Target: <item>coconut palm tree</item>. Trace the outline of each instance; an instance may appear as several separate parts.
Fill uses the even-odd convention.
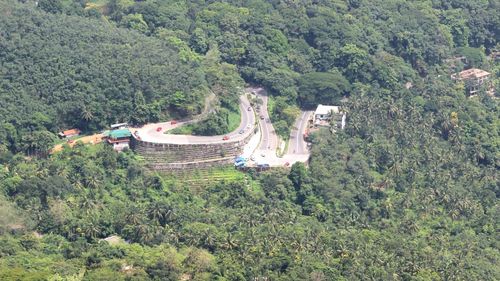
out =
[[[91,121],[94,117],[93,113],[85,106],[81,109],[81,111],[80,115],[83,120],[87,122]]]

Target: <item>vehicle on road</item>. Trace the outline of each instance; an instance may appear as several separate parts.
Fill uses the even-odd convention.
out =
[[[158,132],[159,132],[163,129],[160,127],[159,127],[155,130]]]
[[[177,121],[175,120],[173,120],[169,123],[172,125],[178,124],[177,123]]]
[[[290,166],[290,164],[291,163],[287,162],[283,165],[286,167]]]
[[[252,161],[255,161],[255,156],[253,155],[251,155],[250,158]]]
[[[258,164],[257,166],[257,170],[260,171],[264,171],[270,169],[270,165],[266,163],[264,164]]]
[[[251,107],[250,106],[246,109],[249,111],[251,111]]]
[[[260,118],[262,120],[266,119],[265,118],[265,117],[261,115]]]
[[[265,157],[265,154],[263,153],[262,152],[261,157]]]
[[[229,135],[228,137],[227,135],[223,137],[222,140],[227,141],[225,140],[229,140]]]
[[[245,132],[242,128],[239,132],[239,134],[243,134]]]

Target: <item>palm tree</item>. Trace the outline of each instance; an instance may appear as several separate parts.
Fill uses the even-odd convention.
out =
[[[228,233],[228,234],[225,239],[225,241],[222,245],[222,249],[223,248],[227,250],[232,250],[238,247],[238,241],[234,239],[231,233]]]
[[[127,214],[125,218],[128,224],[135,225],[139,225],[142,220],[142,216],[140,210],[139,210],[136,208],[135,208],[128,214]]]
[[[87,122],[93,119],[94,118],[93,114],[90,110],[89,111],[85,105],[81,110],[81,112],[80,114],[82,119],[86,121]]]
[[[90,176],[85,178],[84,181],[85,186],[89,188],[96,189],[100,186],[101,182],[98,178],[94,176]]]
[[[91,219],[91,221],[84,225],[84,233],[87,238],[94,239],[99,235],[101,230],[100,231],[99,225],[98,223],[93,220],[95,219]]]

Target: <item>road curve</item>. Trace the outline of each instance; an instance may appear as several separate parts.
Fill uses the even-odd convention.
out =
[[[263,88],[251,88],[252,92],[256,93],[258,97],[262,98],[263,103],[260,111],[258,120],[262,135],[260,144],[254,152],[253,155],[255,160],[254,164],[268,164],[273,167],[288,166],[296,162],[307,162],[309,158],[310,154],[303,136],[307,128],[309,119],[312,113],[311,111],[302,111],[300,115],[297,119],[291,132],[287,153],[281,157],[276,156],[279,143],[279,139],[275,132],[272,123],[268,122],[269,118],[268,105],[268,96],[266,92]],[[261,115],[265,119],[260,119]]]
[[[289,142],[287,154],[308,154],[309,152],[307,147],[307,143],[304,139],[304,134],[306,131],[312,111],[302,111],[300,115],[297,119],[291,132]]]
[[[270,116],[268,110],[268,95],[264,88],[257,87],[245,88],[245,94],[240,97],[240,103],[241,121],[239,127],[234,131],[224,135],[214,136],[203,136],[181,135],[165,134],[164,132],[195,121],[178,122],[174,124],[167,122],[148,124],[140,128],[131,128],[134,137],[139,141],[162,144],[219,144],[244,140],[252,134],[258,121],[261,132],[259,145],[252,147],[248,143],[246,147],[254,152],[252,153],[256,160],[249,161],[249,165],[265,163],[275,167],[289,166],[296,162],[307,162],[310,154],[305,141],[303,135],[306,130],[311,111],[302,111],[300,115],[297,119],[291,132],[287,153],[279,158],[276,153],[279,143],[279,139],[270,120]],[[247,93],[252,93],[262,99],[263,103],[256,119],[256,114],[247,97]],[[229,140],[223,140],[224,136],[228,136]],[[242,134],[238,133],[243,130]]]
[[[244,139],[252,133],[255,127],[255,114],[253,110],[250,106],[250,103],[245,95],[240,96],[240,103],[241,121],[239,127],[234,131],[224,135],[214,136],[203,136],[181,135],[166,134],[164,132],[192,122],[191,121],[183,122],[179,122],[175,124],[171,124],[171,122],[167,122],[147,124],[140,128],[131,128],[134,138],[140,141],[153,143],[166,144],[214,144],[232,142],[236,142]],[[228,136],[229,140],[223,140],[224,136]],[[244,131],[242,134],[238,133],[242,130]]]

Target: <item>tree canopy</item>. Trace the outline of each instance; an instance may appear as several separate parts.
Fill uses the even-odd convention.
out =
[[[473,98],[466,95],[466,83],[450,79],[452,73],[463,69],[462,59],[491,73],[488,85],[499,91],[500,64],[497,57],[500,22],[499,1],[434,0],[225,1],[102,0],[98,1],[47,0],[31,1],[0,0],[0,280],[485,280],[500,280],[498,233],[499,221],[500,118],[498,100],[483,88]],[[244,83],[263,85],[270,93],[271,117],[277,133],[285,138],[302,108],[341,102],[348,119],[344,130],[319,129],[309,135],[312,145],[310,162],[261,172],[250,170],[244,173],[229,167],[210,170],[193,170],[183,173],[158,173],[147,169],[143,158],[131,149],[118,154],[105,144],[64,146],[61,152],[47,155],[58,130],[74,126],[92,133],[120,120],[139,124],[200,113],[209,92],[216,95],[221,106],[195,127],[198,134],[219,134],[229,127],[231,114]]]

